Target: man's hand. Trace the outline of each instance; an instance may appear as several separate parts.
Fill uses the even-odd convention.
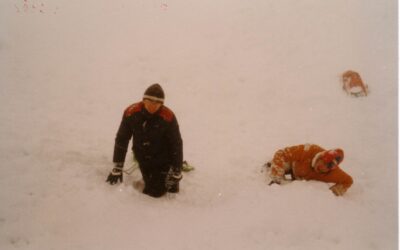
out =
[[[171,168],[168,173],[166,179],[166,187],[167,191],[172,192],[178,192],[179,190],[179,183],[182,178],[182,176],[181,171],[178,171],[174,170]]]
[[[112,185],[118,183],[119,180],[122,184],[123,178],[123,173],[122,171],[123,167],[123,163],[116,163],[115,166],[110,173],[107,178],[106,182],[108,182]]]

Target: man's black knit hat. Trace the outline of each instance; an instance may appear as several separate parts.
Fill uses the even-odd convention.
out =
[[[143,99],[148,99],[152,101],[163,103],[165,98],[164,92],[161,86],[157,83],[154,84],[147,88],[144,94]]]

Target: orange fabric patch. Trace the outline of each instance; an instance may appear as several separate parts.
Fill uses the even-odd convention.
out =
[[[164,106],[162,106],[160,111],[159,114],[165,121],[170,122],[173,120],[174,114],[170,109]]]
[[[139,112],[142,108],[143,106],[143,102],[138,102],[140,103],[136,103],[129,106],[124,112],[124,116],[127,117],[128,117],[134,114],[135,113]]]

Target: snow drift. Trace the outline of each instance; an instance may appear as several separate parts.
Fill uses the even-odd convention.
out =
[[[397,230],[397,5],[396,1],[322,1],[312,0],[290,1],[219,1],[171,0],[65,1],[4,0],[0,4],[0,158],[2,165],[0,200],[0,249],[332,249],[397,249]],[[174,111],[179,121],[184,142],[184,157],[197,169],[185,174],[179,195],[155,199],[142,195],[131,184],[139,175],[126,176],[124,183],[118,186],[107,186],[105,179],[112,166],[112,152],[115,135],[124,108],[141,99],[146,86],[159,81],[166,93],[166,105]],[[344,197],[335,197],[325,183],[297,181],[284,186],[268,185],[262,166],[278,148],[309,142],[328,148],[342,147],[346,153],[342,167],[356,182]],[[349,69],[359,72],[370,89],[369,97],[352,98],[341,91],[341,73]]]

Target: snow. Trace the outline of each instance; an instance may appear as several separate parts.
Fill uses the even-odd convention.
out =
[[[250,1],[228,0],[88,0],[84,1],[58,0],[2,0],[0,4],[0,159],[2,171],[0,178],[0,249],[255,249],[398,249],[398,156],[397,18],[397,1],[347,0],[326,1],[314,0],[256,0]],[[140,176],[126,176],[123,184],[116,186],[106,184],[105,179],[111,169],[114,138],[124,109],[130,104],[140,100],[146,87],[155,82],[161,83],[166,93],[166,105],[174,111],[179,121],[184,142],[184,158],[197,168],[183,176],[180,194],[154,199],[138,192],[131,184]],[[280,148],[303,143],[316,143],[325,148],[342,148],[346,155],[341,167],[353,177],[355,183],[343,197],[334,197],[326,183],[298,181],[281,186],[268,184],[262,166]],[[346,95],[341,86],[341,74],[347,70],[356,70],[369,87],[369,96],[357,98]],[[129,154],[126,165],[131,163]]]

